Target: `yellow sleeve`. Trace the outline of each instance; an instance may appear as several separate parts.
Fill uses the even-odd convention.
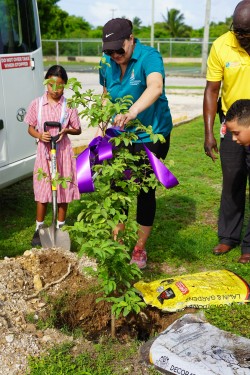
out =
[[[207,70],[206,77],[207,81],[217,82],[223,80],[224,70],[223,66],[217,52],[215,45],[213,44],[211,48],[209,56],[207,62]]]

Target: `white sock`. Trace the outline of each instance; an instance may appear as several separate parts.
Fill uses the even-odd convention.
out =
[[[44,224],[44,221],[40,222],[36,221],[36,230],[38,230],[40,226],[40,225]]]
[[[62,222],[57,220],[57,224],[56,228],[59,229],[60,227],[61,226],[65,224],[65,221]]]

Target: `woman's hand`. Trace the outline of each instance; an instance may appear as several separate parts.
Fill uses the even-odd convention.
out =
[[[137,116],[151,106],[160,96],[162,92],[163,88],[163,78],[161,74],[157,72],[151,72],[147,77],[147,87],[140,97],[138,99],[130,108],[128,113],[124,114],[119,114],[115,117],[114,121],[114,125],[119,126],[122,130],[124,127],[130,120],[134,120]]]
[[[138,113],[136,110],[131,107],[128,113],[122,114],[118,114],[114,119],[114,125],[120,127],[122,129],[124,129],[125,125],[130,121],[135,119],[137,117]]]

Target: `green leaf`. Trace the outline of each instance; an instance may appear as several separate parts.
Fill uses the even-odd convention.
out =
[[[130,306],[126,306],[123,311],[123,315],[124,317],[128,315],[131,311],[131,307]]]

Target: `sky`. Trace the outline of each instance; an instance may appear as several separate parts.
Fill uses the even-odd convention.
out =
[[[93,26],[103,26],[106,22],[112,18],[121,17],[125,16],[131,20],[135,17],[139,17],[142,21],[142,25],[149,26],[154,18],[154,22],[164,22],[162,15],[166,16],[167,10],[174,8],[180,10],[185,17],[184,22],[195,29],[201,28],[204,24],[206,5],[206,0],[128,0],[61,0],[56,4],[62,9],[69,13],[68,14],[82,17]],[[210,21],[213,22],[225,21],[226,17],[231,16],[239,0],[211,0],[211,8]],[[154,17],[152,17],[152,4],[154,4]]]

